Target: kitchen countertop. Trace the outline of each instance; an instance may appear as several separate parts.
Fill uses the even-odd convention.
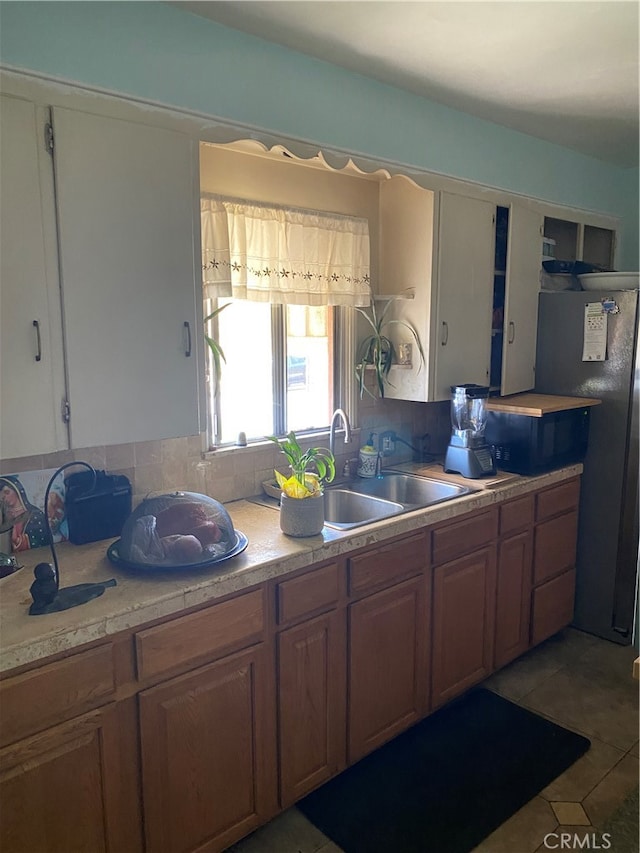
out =
[[[458,499],[375,522],[353,530],[337,531],[325,527],[319,536],[298,539],[287,537],[279,530],[278,511],[243,499],[225,504],[236,528],[248,537],[249,543],[244,552],[215,566],[191,571],[181,570],[140,572],[116,567],[105,556],[112,539],[78,546],[66,542],[56,546],[62,587],[116,578],[117,586],[106,589],[102,596],[70,610],[32,617],[28,616],[33,569],[37,563],[51,561],[50,548],[41,548],[19,553],[17,557],[23,568],[0,581],[0,673],[10,670],[185,610],[261,583],[265,581],[360,548],[375,545],[387,539],[554,484],[581,474],[583,466],[578,464],[535,477],[506,475],[486,481],[457,479],[478,490]],[[439,476],[433,466],[401,465],[400,468],[428,476]]]

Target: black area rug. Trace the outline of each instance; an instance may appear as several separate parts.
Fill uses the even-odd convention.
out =
[[[296,804],[311,822],[347,853],[467,853],[585,753],[590,748],[590,741],[510,702],[485,689],[477,689],[444,708],[368,756]]]

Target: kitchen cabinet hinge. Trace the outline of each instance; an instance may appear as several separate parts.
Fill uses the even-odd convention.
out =
[[[69,423],[70,419],[70,405],[68,400],[62,400],[62,419],[64,423]]]
[[[45,150],[50,154],[52,154],[54,149],[54,141],[53,128],[51,123],[46,123],[44,128],[45,144]]]

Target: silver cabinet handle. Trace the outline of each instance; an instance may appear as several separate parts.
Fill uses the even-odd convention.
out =
[[[185,357],[191,357],[192,346],[191,335],[190,323],[185,320],[183,325],[186,330],[186,342]]]
[[[509,328],[508,339],[508,343],[511,344],[514,342],[515,338],[515,324],[513,321],[509,321],[508,328]]]
[[[447,345],[448,341],[448,324],[446,321],[442,321],[442,336],[441,345],[443,346]]]
[[[33,326],[36,332],[36,352],[35,361],[40,362],[42,358],[42,347],[41,340],[40,325],[38,320],[33,320]]]

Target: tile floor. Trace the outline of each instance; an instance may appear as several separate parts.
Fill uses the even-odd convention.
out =
[[[601,831],[604,823],[638,783],[638,682],[632,679],[632,663],[637,654],[635,650],[568,628],[488,679],[484,685],[507,698],[589,738],[592,746],[585,755],[479,845],[473,853],[546,853],[554,845],[560,850],[560,839],[551,836],[547,847],[543,840],[548,833],[570,833],[572,849],[607,849]],[[328,839],[294,807],[230,849],[234,853],[341,853],[341,849]],[[612,853],[616,853],[615,838],[610,838]],[[443,850],[424,853],[448,853]]]

